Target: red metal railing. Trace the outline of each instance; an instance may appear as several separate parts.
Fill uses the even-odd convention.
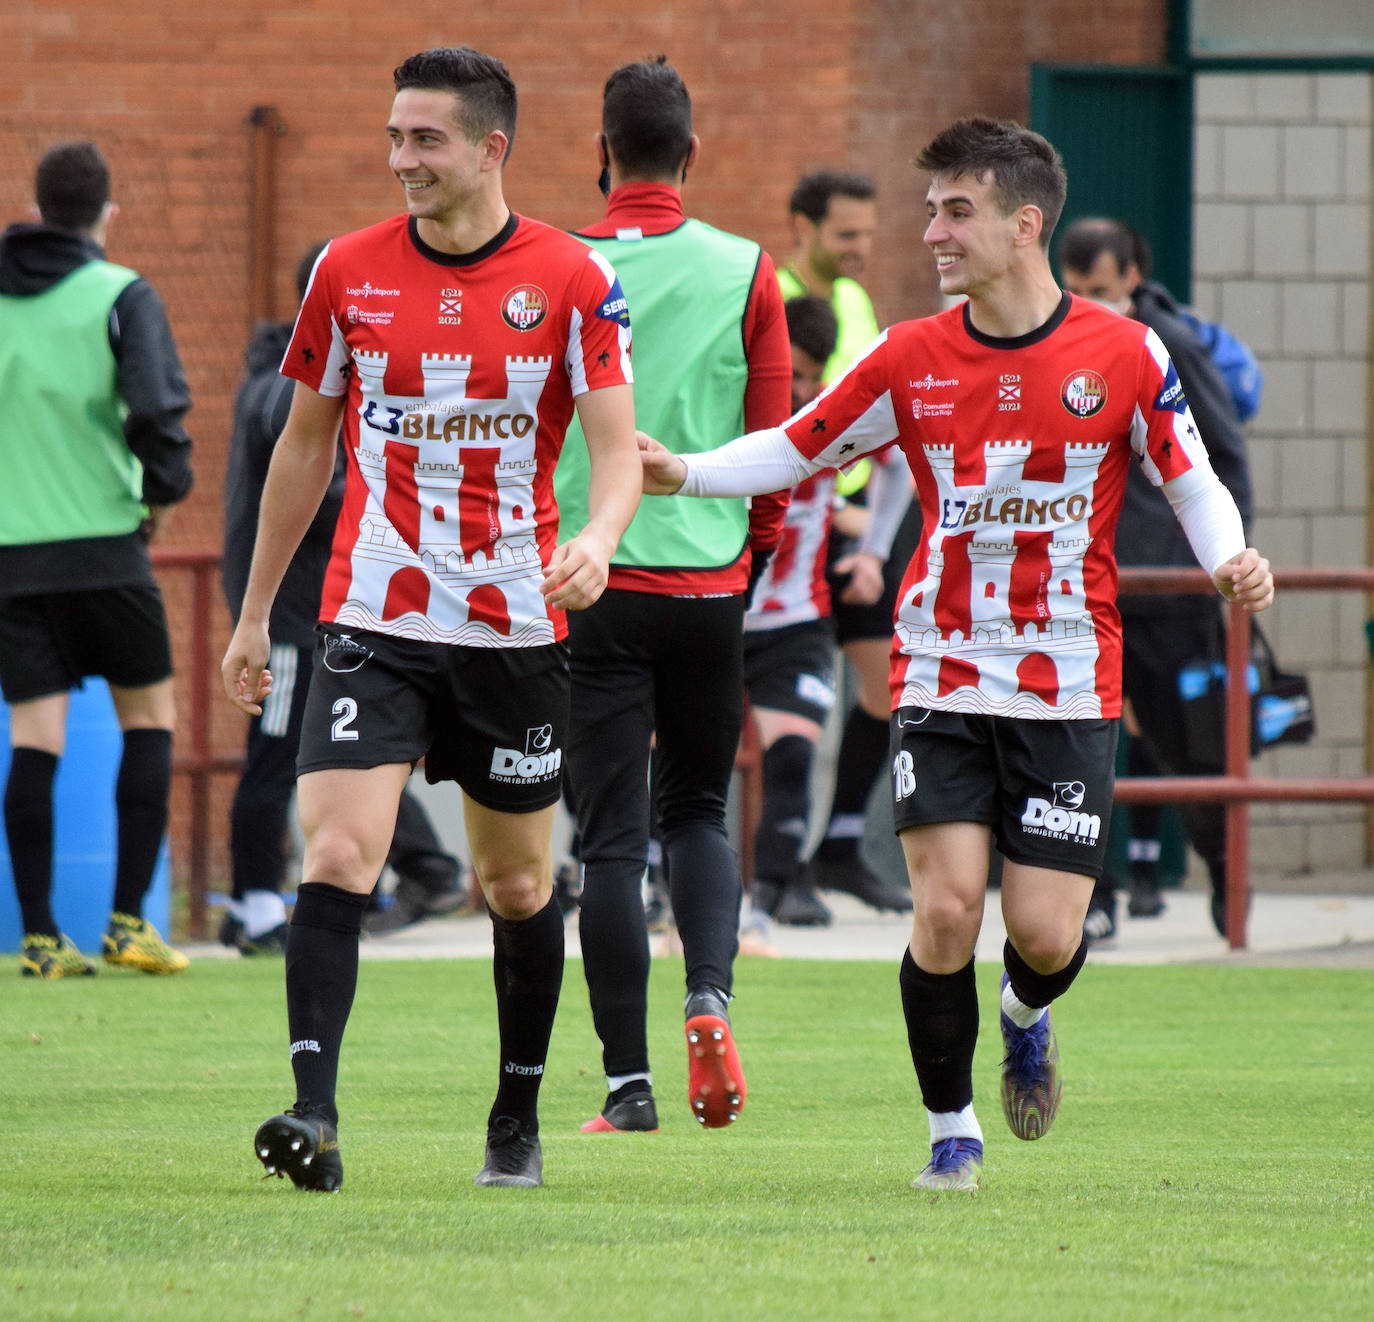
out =
[[[1227,940],[1232,949],[1245,948],[1249,888],[1249,803],[1253,801],[1374,801],[1374,776],[1338,778],[1253,777],[1249,773],[1250,723],[1249,698],[1245,678],[1250,659],[1250,615],[1234,605],[1228,611],[1225,775],[1197,777],[1121,778],[1115,783],[1118,802],[1155,802],[1218,801],[1226,803],[1227,884],[1226,907]],[[1216,591],[1210,577],[1202,569],[1122,569],[1120,573],[1120,594],[1204,594]],[[1278,592],[1290,589],[1374,590],[1374,569],[1315,568],[1273,571]]]

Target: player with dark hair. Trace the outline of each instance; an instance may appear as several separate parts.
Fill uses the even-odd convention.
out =
[[[406,214],[331,241],[315,268],[282,370],[297,381],[289,418],[272,457],[241,617],[221,667],[227,693],[240,709],[257,714],[270,689],[268,619],[275,590],[329,483],[341,418],[348,460],[347,483],[321,602],[321,627],[304,719],[297,796],[307,847],[286,949],[287,1006],[297,1103],[258,1128],[254,1149],[266,1167],[306,1189],[337,1190],[342,1180],[335,1097],[340,1046],[356,986],[362,915],[391,841],[398,801],[413,765],[423,756],[427,779],[458,781],[473,866],[492,915],[501,1062],[478,1185],[535,1186],[543,1180],[536,1104],[563,973],[563,917],[553,897],[551,830],[560,787],[568,688],[565,611],[587,608],[604,588],[609,558],[636,505],[627,310],[613,269],[578,241],[508,210],[501,182],[515,116],[515,90],[500,60],[465,49],[427,51],[399,66],[389,125],[390,167],[405,193]],[[575,408],[590,456],[587,523],[560,543],[552,477]]]
[[[65,748],[69,692],[90,675],[107,679],[124,742],[115,788],[117,839],[112,913],[101,944],[104,961],[153,973],[179,973],[188,963],[141,914],[167,827],[175,717],[171,651],[164,607],[146,547],[167,508],[191,490],[190,443],[182,424],[191,399],[162,303],[148,280],[105,259],[107,232],[119,209],[110,199],[110,171],[95,143],[61,143],[43,155],[35,179],[38,224],[13,224],[0,239],[0,377],[5,383],[8,418],[0,433],[0,463],[6,475],[5,516],[0,534],[0,684],[10,705],[11,760],[4,798],[5,827],[23,928],[21,973],[46,979],[94,973],[94,968],[61,932],[53,913],[53,783]]]
[[[1121,693],[1120,631],[1112,541],[1130,463],[1137,462],[1163,490],[1220,593],[1251,611],[1265,610],[1274,595],[1269,563],[1248,547],[1234,502],[1213,473],[1166,350],[1151,330],[1058,289],[1046,250],[1067,187],[1062,164],[1050,143],[1018,125],[979,117],[960,121],[931,141],[916,163],[931,175],[924,240],[935,259],[941,292],[966,299],[942,314],[895,325],[833,386],[783,427],[743,437],[711,454],[678,457],[642,436],[646,491],[741,495],[797,480],[896,441],[915,474],[925,536],[903,579],[891,657],[894,820],[905,854],[914,903],[913,933],[899,975],[909,1046],[929,1121],[932,1158],[914,1182],[924,1189],[974,1190],[982,1178],[983,1136],[973,1109],[972,1066],[979,1025],[973,954],[982,918],[992,844],[1003,853],[1002,1107],[1012,1133],[1026,1140],[1041,1138],[1055,1119],[1063,1086],[1049,1004],[1068,990],[1086,957],[1082,923],[1104,851]]]
[[[704,1126],[725,1126],[737,1117],[747,1094],[729,1019],[742,882],[725,826],[726,797],[741,727],[742,626],[747,590],[781,535],[785,493],[774,499],[644,503],[614,553],[606,594],[570,624],[573,682],[570,770],[580,829],[583,873],[580,934],[594,1021],[602,1046],[609,1095],[585,1130],[657,1129],[646,1033],[648,942],[641,892],[653,812],[664,856],[668,890],[686,964],[685,1030],[689,1049],[689,1104]],[[690,98],[677,72],[662,59],[622,66],[606,82],[598,150],[609,192],[606,218],[578,235],[615,265],[635,315],[636,417],[679,452],[705,451],[744,427],[774,426],[787,415],[790,364],[782,302],[771,261],[758,245],[685,216],[680,188],[700,149],[691,127]],[[559,499],[568,529],[581,527],[583,472],[575,446],[557,472]],[[654,793],[651,807],[646,769],[654,743]]]

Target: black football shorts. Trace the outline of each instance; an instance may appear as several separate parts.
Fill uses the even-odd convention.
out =
[[[904,705],[891,718],[890,751],[895,830],[961,820],[991,826],[997,846],[1005,858],[1028,865],[1099,878],[1103,870],[1112,802],[1118,722],[1112,719],[1042,720],[963,714]]]
[[[34,594],[0,599],[0,686],[7,702],[14,704],[66,692],[79,686],[86,676],[100,676],[117,688],[143,688],[166,680],[173,672],[168,627],[161,594],[156,585],[138,585]]]
[[[834,675],[835,651],[833,628],[830,619],[820,619],[772,629],[747,631],[744,636],[744,684],[753,707],[789,712],[823,725],[835,701]]]
[[[497,812],[533,812],[553,804],[560,796],[569,703],[568,649],[564,642],[535,647],[491,648],[438,644],[321,624],[318,637],[297,765],[298,774],[327,769],[371,767],[424,759],[427,781],[455,780],[474,801]]]

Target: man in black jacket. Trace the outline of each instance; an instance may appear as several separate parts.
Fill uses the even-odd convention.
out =
[[[259,716],[250,717],[243,770],[230,808],[232,894],[219,930],[219,941],[247,955],[283,953],[286,935],[285,883],[288,818],[323,583],[345,484],[345,460],[340,448],[331,485],[283,579],[270,618],[272,645],[269,666],[276,683]],[[294,383],[278,370],[292,335],[291,322],[260,324],[245,351],[245,376],[238,389],[223,501],[224,519],[223,591],[235,621],[240,613],[257,530],[259,506],[272,451],[289,412]],[[443,849],[421,804],[407,792],[400,801],[396,833],[387,862],[397,875],[396,890],[368,912],[364,927],[376,934],[459,908],[467,899],[459,862]],[[296,273],[297,297],[302,299],[323,244],[316,244],[303,256]]]
[[[1058,240],[1057,254],[1065,287],[1150,326],[1169,352],[1216,474],[1231,493],[1248,529],[1252,513],[1252,492],[1244,435],[1227,385],[1166,288],[1141,273],[1149,265],[1141,237],[1122,222],[1105,218],[1081,218],[1067,227]],[[1189,718],[1179,691],[1179,673],[1191,662],[1224,656],[1224,622],[1219,606],[1207,596],[1144,595],[1119,598],[1123,632],[1123,687],[1135,723],[1133,747],[1140,745],[1147,760],[1131,763],[1130,772],[1182,775],[1219,774],[1224,768],[1224,747],[1205,760],[1189,755],[1186,731]],[[1116,537],[1116,556],[1119,566],[1190,567],[1196,562],[1164,495],[1132,464]],[[1208,867],[1213,892],[1212,915],[1219,932],[1225,935],[1225,812],[1221,804],[1196,802],[1179,806],[1191,842]],[[1114,932],[1115,906],[1113,880],[1105,874],[1095,891],[1086,926],[1099,940]],[[1143,917],[1162,911],[1162,901],[1146,887],[1132,895],[1132,913]],[[1147,824],[1137,821],[1134,836],[1145,839],[1152,835]]]
[[[91,675],[107,679],[124,742],[115,789],[117,840],[112,912],[101,944],[106,963],[162,974],[180,972],[188,964],[141,915],[167,826],[175,717],[170,644],[164,608],[146,548],[163,512],[191,490],[190,443],[182,424],[191,397],[163,307],[155,289],[135,272],[105,260],[105,236],[119,209],[110,199],[110,169],[93,142],[67,142],[46,152],[34,179],[38,223],[11,225],[0,239],[0,371],[7,416],[0,434],[0,468],[7,478],[0,502],[0,683],[10,710],[11,761],[4,802],[5,825],[24,933],[21,974],[48,979],[96,971],[59,929],[52,911],[53,783],[65,747],[69,693]]]

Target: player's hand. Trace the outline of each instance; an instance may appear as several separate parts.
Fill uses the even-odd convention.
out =
[[[1217,567],[1213,575],[1216,586],[1225,598],[1238,604],[1249,613],[1256,613],[1269,608],[1274,596],[1274,582],[1269,561],[1260,555],[1254,547],[1246,550]]]
[[[652,437],[641,431],[636,431],[643,473],[642,489],[646,494],[667,495],[676,493],[685,481],[687,470],[684,461]]]
[[[837,560],[833,567],[836,574],[849,574],[849,583],[840,594],[842,602],[855,605],[871,605],[880,599],[884,590],[883,561],[869,551],[855,551]]]
[[[551,607],[564,610],[582,610],[593,604],[604,591],[608,579],[610,559],[614,546],[608,545],[589,526],[568,542],[556,547],[544,572],[540,590]]]
[[[221,664],[221,675],[226,694],[231,702],[242,711],[251,715],[262,715],[262,703],[271,691],[273,679],[267,664],[270,651],[270,641],[266,625],[241,620],[232,637]]]

